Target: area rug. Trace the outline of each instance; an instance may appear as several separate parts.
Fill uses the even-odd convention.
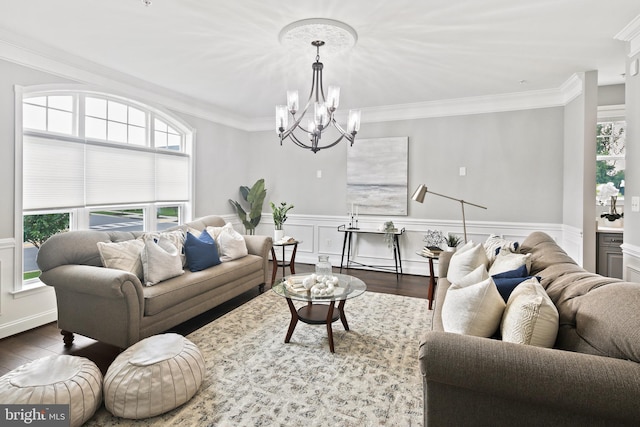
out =
[[[128,420],[112,417],[103,406],[86,425],[93,426],[124,425],[241,426],[423,426],[423,388],[418,362],[418,349],[420,336],[431,327],[431,317],[427,300],[386,294],[368,292],[346,302],[345,309],[350,331],[346,331],[339,320],[333,324],[335,353],[329,351],[326,327],[322,325],[309,325],[299,322],[289,344],[285,344],[284,339],[291,317],[286,301],[270,290],[187,336],[202,350],[207,367],[207,375],[198,393],[187,404],[160,416],[143,420]]]

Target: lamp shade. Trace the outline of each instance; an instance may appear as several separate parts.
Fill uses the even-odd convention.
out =
[[[424,184],[420,184],[412,196],[412,200],[417,201],[415,202],[423,203],[424,201],[425,196],[427,192],[427,188]]]

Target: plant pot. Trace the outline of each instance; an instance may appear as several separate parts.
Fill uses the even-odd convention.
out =
[[[277,230],[278,229],[274,230],[274,242],[276,242],[281,241],[284,237],[284,231],[283,229]]]
[[[450,246],[447,246],[445,250],[447,252],[455,252],[457,248],[458,247],[452,246],[454,247]]]

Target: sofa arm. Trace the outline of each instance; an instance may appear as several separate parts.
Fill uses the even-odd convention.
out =
[[[42,273],[40,279],[46,284],[55,288],[58,313],[58,327],[63,330],[78,333],[112,345],[124,348],[138,341],[141,322],[144,312],[144,297],[141,283],[135,275],[125,271],[115,269],[83,265],[62,265]]]
[[[271,274],[269,268],[269,257],[273,241],[272,237],[263,235],[244,235],[245,240],[249,254],[257,255],[263,258],[264,284],[269,283],[271,279]]]
[[[425,388],[425,425],[451,425],[463,425],[469,421],[478,420],[479,414],[486,414],[494,425],[521,424],[527,417],[527,413],[541,425],[540,421],[576,425],[585,422],[590,425],[606,422],[611,424],[633,422],[640,419],[640,406],[636,403],[640,392],[640,364],[625,360],[503,342],[495,340],[434,331],[425,334],[420,345],[419,360]]]

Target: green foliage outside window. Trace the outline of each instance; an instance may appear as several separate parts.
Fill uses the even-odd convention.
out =
[[[597,156],[621,156],[623,159],[625,152],[625,129],[624,122],[603,122],[597,124]],[[622,189],[621,183],[625,180],[624,160],[620,159],[606,159],[604,160],[597,160],[596,165],[596,185],[612,182],[616,188]]]
[[[55,214],[49,214],[27,215],[24,216],[23,241],[30,243],[38,249],[48,238],[57,233],[69,229],[69,213],[57,213]]]

